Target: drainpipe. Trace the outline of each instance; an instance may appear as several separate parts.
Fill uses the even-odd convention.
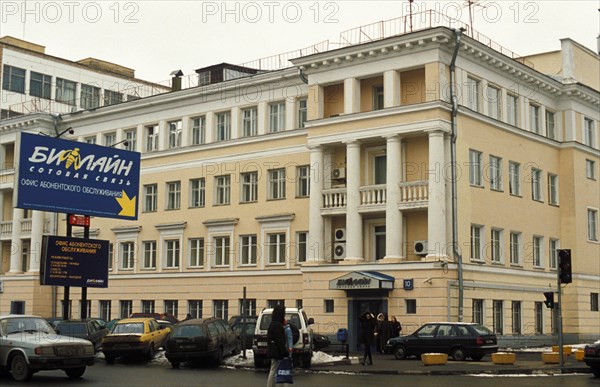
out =
[[[460,46],[461,36],[465,29],[461,28],[458,30],[454,30],[455,38],[455,45],[450,67],[450,90],[452,106],[451,121],[451,163],[452,167],[451,172],[452,196],[452,243],[454,255],[457,261],[458,269],[458,286],[459,290],[458,299],[458,321],[463,322],[464,298],[463,272],[462,263],[462,255],[458,245],[458,232],[457,209],[457,191],[456,170],[457,166],[456,155],[456,140],[457,136],[456,129],[456,117],[458,113],[458,104],[454,86],[456,78],[455,69],[455,64]]]

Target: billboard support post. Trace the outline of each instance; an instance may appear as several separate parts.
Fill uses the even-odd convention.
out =
[[[63,320],[68,320],[70,316],[69,310],[70,298],[70,287],[65,285],[64,290],[64,295],[62,313]],[[72,234],[72,226],[70,222],[69,221],[71,214],[65,214],[67,215],[66,230],[66,236],[71,238]]]
[[[81,302],[81,319],[85,319],[90,316],[87,316],[87,287],[82,287]],[[89,239],[89,233],[90,227],[89,216],[85,216],[86,219],[84,229],[84,239]]]

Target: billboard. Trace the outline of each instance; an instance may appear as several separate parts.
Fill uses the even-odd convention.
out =
[[[42,285],[48,285],[82,287],[93,287],[104,288],[108,287],[108,275],[109,241],[101,240],[54,236],[44,236],[42,251],[42,261],[40,267],[40,281]]]
[[[14,187],[17,191],[15,207],[36,210],[67,213],[74,213],[92,216],[133,220],[137,219],[138,198],[140,167],[140,153],[107,147],[21,132],[20,140],[17,183]]]

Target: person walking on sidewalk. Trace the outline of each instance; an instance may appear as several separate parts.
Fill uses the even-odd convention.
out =
[[[392,316],[391,319],[390,323],[391,325],[391,336],[392,338],[397,337],[399,336],[402,329],[401,323],[397,320],[395,316]]]
[[[364,358],[361,364],[366,366],[366,364],[371,365],[373,364],[371,350],[371,346],[374,340],[375,324],[375,316],[371,312],[367,311],[364,314],[360,316],[359,321],[360,322],[359,343],[363,344],[364,348]],[[369,362],[367,364],[367,357]]]
[[[268,356],[271,360],[270,372],[268,376],[267,387],[276,387],[276,375],[279,364],[283,358],[289,356],[288,346],[286,334],[284,326],[285,312],[285,305],[277,305],[274,309],[272,315],[272,320],[267,332],[268,352]]]

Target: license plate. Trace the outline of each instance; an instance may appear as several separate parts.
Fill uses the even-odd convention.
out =
[[[260,347],[266,347],[267,345],[267,343],[265,342],[257,342],[257,346]]]

